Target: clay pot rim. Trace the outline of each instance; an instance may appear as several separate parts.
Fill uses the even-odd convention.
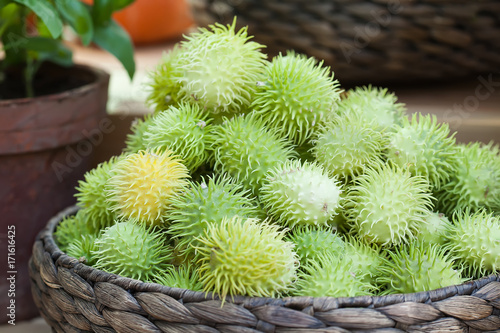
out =
[[[4,106],[15,104],[19,105],[22,104],[32,103],[38,101],[55,100],[59,100],[64,99],[76,94],[82,94],[88,91],[96,88],[96,86],[102,85],[105,81],[109,80],[110,74],[106,71],[100,68],[91,65],[81,64],[74,64],[67,68],[68,72],[79,71],[90,73],[94,76],[92,82],[83,85],[75,88],[70,89],[57,93],[44,95],[33,97],[28,97],[9,99],[0,99],[0,109]]]

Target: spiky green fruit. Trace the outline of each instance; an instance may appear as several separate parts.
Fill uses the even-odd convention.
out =
[[[405,109],[404,104],[397,102],[397,98],[394,93],[390,93],[387,88],[376,87],[368,86],[359,86],[352,89],[347,92],[347,97],[343,99],[338,105],[338,114],[342,115],[353,112],[358,113],[364,117],[369,121],[373,121],[377,124],[378,130],[385,131],[391,130],[394,125],[402,124],[405,117]]]
[[[187,265],[183,265],[178,267],[171,267],[157,277],[155,278],[155,282],[163,285],[175,288],[187,289],[193,291],[203,291],[203,286],[199,280],[199,274],[197,270],[192,266]]]
[[[248,36],[247,26],[235,32],[236,20],[230,25],[224,26],[218,23],[209,26],[209,30],[201,27],[198,32],[187,35],[181,43],[183,60],[179,66],[184,75],[177,81],[181,84],[180,93],[184,99],[198,104],[203,108],[215,113],[227,111],[237,111],[250,104],[260,74],[264,67],[266,55],[260,51],[265,46],[250,40],[252,36]]]
[[[163,224],[166,211],[172,200],[187,184],[188,170],[170,150],[159,151],[141,151],[137,153],[128,155],[115,164],[113,170],[114,174],[108,181],[106,187],[106,195],[118,217],[129,219],[135,219],[142,223],[148,224]]]
[[[62,251],[66,252],[69,245],[84,235],[93,235],[97,234],[100,230],[94,228],[94,222],[90,218],[90,216],[85,210],[81,209],[76,212],[76,215],[67,216],[59,223],[54,233],[54,238],[57,244]]]
[[[330,228],[319,228],[308,226],[291,229],[290,233],[287,235],[286,240],[295,244],[294,250],[298,255],[301,266],[305,265],[310,260],[317,260],[318,256],[325,253],[331,253],[336,254],[339,258],[343,256],[345,248],[345,244],[341,237]]]
[[[286,161],[269,170],[259,193],[259,199],[270,216],[280,224],[291,227],[308,225],[321,226],[326,226],[339,211],[341,189],[335,178],[330,177],[321,167],[315,164],[294,159]]]
[[[160,232],[136,223],[136,221],[128,220],[124,222],[119,222],[110,227],[106,228],[95,241],[96,250],[92,252],[96,260],[94,267],[111,273],[135,279],[151,282],[162,272],[169,267],[168,261],[171,257],[172,250],[164,244],[165,242],[164,235]]]
[[[367,166],[372,166],[383,164],[384,160],[383,152],[386,148],[387,142],[387,138],[385,134],[378,129],[378,125],[373,121],[368,121],[358,113],[353,112],[332,117],[330,121],[319,128],[317,136],[313,142],[312,153],[318,163],[324,167],[327,171],[347,181],[362,173],[363,169]]]
[[[91,266],[95,264],[96,258],[94,254],[97,249],[97,247],[95,243],[96,235],[82,235],[77,239],[76,239],[71,243],[67,246],[66,253],[68,255],[78,259],[87,265]]]
[[[351,266],[352,270],[361,274],[361,280],[369,284],[374,285],[376,284],[376,279],[379,274],[379,268],[382,262],[382,255],[380,247],[373,243],[369,244],[360,240],[359,238],[350,235],[346,237],[344,256],[352,261]]]
[[[144,132],[144,142],[147,148],[155,151],[159,149],[163,150],[167,149],[172,151],[180,157],[184,165],[192,172],[208,160],[209,154],[208,149],[212,144],[212,137],[211,133],[212,129],[211,120],[207,118],[208,114],[202,111],[199,106],[185,103],[181,103],[176,106],[170,106],[167,110],[157,113],[151,123]]]
[[[111,208],[111,206],[106,197],[105,190],[106,184],[113,175],[115,165],[122,157],[113,156],[107,161],[101,163],[94,168],[85,173],[83,180],[79,180],[75,196],[77,200],[77,205],[83,209],[88,216],[88,221],[92,221],[92,228],[95,230],[99,230],[113,224],[116,217],[115,213]]]
[[[452,219],[453,223],[450,227],[447,235],[448,243],[444,246],[463,263],[466,271],[469,276],[479,277],[490,273],[494,273],[500,270],[500,216],[495,216],[494,213],[483,210],[472,212],[468,209],[453,215]]]
[[[171,208],[169,212],[169,217],[170,225],[167,232],[178,241],[176,248],[180,253],[187,254],[194,252],[194,246],[201,244],[196,239],[199,235],[203,235],[205,231],[211,223],[220,223],[224,217],[230,218],[236,215],[243,217],[256,217],[258,208],[250,197],[248,189],[245,191],[242,186],[227,176],[221,176],[208,178],[208,183],[204,180],[199,183],[191,183],[187,190],[172,200]]]
[[[255,194],[257,194],[264,180],[266,172],[281,163],[297,155],[290,142],[283,138],[279,137],[275,130],[266,128],[262,120],[254,115],[250,114],[243,116],[236,116],[222,124],[214,127],[214,157],[215,161],[214,166],[214,170],[220,174],[227,173],[241,183]]]
[[[405,118],[402,125],[396,126],[393,133],[390,136],[390,143],[388,147],[387,154],[388,159],[401,166],[408,166],[412,174],[424,176],[434,188],[438,189],[449,180],[456,167],[458,150],[454,134],[450,135],[449,125],[445,123],[438,123],[435,115],[429,115],[413,114],[411,120]]]
[[[181,67],[179,65],[182,60],[182,53],[179,44],[176,44],[173,49],[168,52],[163,54],[162,58],[159,62],[155,69],[148,73],[149,80],[147,86],[149,93],[147,97],[146,102],[149,106],[153,107],[156,112],[167,109],[171,105],[175,105],[181,98],[180,92],[181,86],[180,80],[183,74]]]
[[[381,274],[377,280],[385,289],[381,294],[401,294],[432,290],[452,285],[458,285],[466,281],[461,275],[461,271],[454,268],[454,262],[452,257],[442,248],[436,244],[429,245],[424,243],[411,243],[401,248],[396,248],[388,252],[389,259],[384,258],[384,263],[380,268]]]
[[[406,242],[410,239],[415,237],[415,235],[425,222],[425,218],[432,210],[432,195],[430,191],[430,186],[426,179],[420,176],[412,176],[409,170],[390,164],[386,164],[377,168],[367,168],[365,173],[356,178],[347,195],[347,219],[361,239],[383,245],[395,245]]]
[[[141,118],[136,118],[132,123],[130,128],[131,132],[127,134],[125,142],[124,153],[128,154],[133,153],[137,153],[142,150],[146,150],[147,148],[144,135],[149,125],[153,122],[154,118],[152,114],[148,114]]]
[[[293,244],[283,240],[285,232],[279,230],[278,226],[253,218],[243,218],[236,216],[230,218],[224,218],[219,224],[210,224],[206,231],[199,239],[201,245],[195,248],[200,254],[199,266],[200,280],[203,284],[205,291],[213,291],[225,299],[226,295],[232,296],[241,295],[271,297],[278,294],[289,286],[296,276],[297,262],[296,254],[293,250]]]
[[[351,297],[372,294],[374,286],[364,281],[364,274],[354,270],[352,266],[352,260],[346,257],[340,259],[335,254],[329,253],[325,253],[318,256],[317,260],[310,260],[298,273],[298,280],[291,289],[291,293],[295,296],[330,297]]]
[[[433,212],[425,218],[426,223],[419,231],[417,235],[417,239],[422,242],[429,244],[435,244],[444,245],[447,240],[447,235],[450,229],[451,224],[448,218],[442,213],[437,212]]]
[[[454,211],[458,212],[465,209],[470,209],[474,211],[485,208],[495,211],[500,212],[500,150],[498,145],[494,145],[491,141],[488,145],[478,142],[472,142],[466,145],[460,145],[458,153],[458,163],[450,181],[445,184],[440,191],[435,194],[438,200],[439,209],[450,216]]]
[[[276,128],[285,136],[299,145],[305,142],[311,135],[317,127],[325,118],[327,114],[333,112],[340,97],[339,82],[335,80],[329,67],[323,66],[323,61],[318,63],[313,57],[307,57],[290,51],[286,56],[280,54],[272,59],[267,65],[263,76],[258,85],[256,94],[252,107],[259,116],[263,118],[267,126]]]

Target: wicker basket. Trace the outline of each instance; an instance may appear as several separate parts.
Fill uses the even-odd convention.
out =
[[[190,0],[194,19],[200,27],[217,22],[226,24],[231,22],[236,14],[238,27],[248,25],[250,34],[254,36],[254,40],[267,45],[266,52],[271,56],[290,49],[325,60],[325,64],[331,66],[340,82],[346,84],[383,84],[420,81],[451,79],[487,72],[497,71],[500,66],[500,2],[495,0],[278,0]]]
[[[76,213],[77,207],[70,207],[51,219],[34,244],[32,257],[29,264],[33,297],[42,316],[55,332],[208,332],[246,333],[255,332],[279,332],[283,333],[316,332],[463,332],[500,331],[500,275],[493,275],[457,286],[452,286],[428,292],[377,297],[328,298],[294,297],[280,299],[243,297],[228,298],[223,307],[218,299],[210,294],[146,283],[96,270],[61,252],[55,243],[52,236],[57,225],[64,217]]]

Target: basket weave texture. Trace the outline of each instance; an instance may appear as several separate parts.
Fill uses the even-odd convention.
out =
[[[267,46],[263,51],[272,56],[290,49],[324,60],[326,65],[331,66],[340,82],[353,84],[370,83],[374,84],[451,79],[482,73],[496,72],[500,66],[500,1],[494,0],[284,0],[190,0],[194,18],[198,25],[203,27],[217,22],[229,25],[237,15],[237,26],[248,26],[249,34],[254,36],[254,40]]]
[[[52,236],[57,225],[63,218],[76,212],[77,207],[69,207],[49,221],[45,229],[40,232],[33,246],[33,254],[29,264],[33,298],[42,316],[55,332],[214,332],[235,333],[265,332],[269,333],[334,332],[500,332],[500,275],[493,275],[457,286],[452,286],[432,291],[409,294],[372,297],[368,296],[339,298],[321,297],[258,298],[242,297],[228,298],[222,308],[220,299],[210,294],[163,286],[122,277],[94,269],[65,254],[57,247]]]

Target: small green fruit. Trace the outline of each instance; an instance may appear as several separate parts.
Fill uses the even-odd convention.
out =
[[[417,235],[417,239],[422,242],[429,244],[435,244],[444,245],[447,240],[447,235],[450,229],[451,224],[447,217],[443,213],[431,212],[425,219],[426,223],[419,231]]]
[[[492,213],[485,210],[480,210],[474,213],[467,209],[462,212],[454,214],[452,218],[453,223],[450,227],[447,235],[448,241],[445,247],[463,263],[468,276],[479,277],[490,273],[494,273],[500,270],[500,216],[496,216]]]
[[[90,216],[84,209],[79,209],[75,215],[65,217],[58,225],[54,233],[54,238],[61,251],[66,252],[69,245],[84,235],[95,235],[100,231],[94,228],[94,223]]]
[[[252,106],[258,116],[263,118],[267,126],[278,129],[287,138],[299,145],[304,143],[311,135],[317,127],[325,118],[327,114],[332,112],[340,98],[339,82],[334,79],[329,67],[323,67],[323,62],[318,63],[314,58],[290,52],[286,56],[278,55],[266,67],[264,76],[259,82]]]
[[[88,216],[88,221],[92,221],[92,228],[97,231],[114,223],[116,215],[111,209],[111,205],[107,200],[105,193],[105,189],[106,185],[113,173],[113,169],[116,164],[122,157],[113,156],[107,161],[101,163],[91,170],[85,173],[84,180],[79,180],[78,185],[76,188],[77,192],[75,196],[77,199],[77,205],[83,209]]]
[[[368,168],[364,173],[354,180],[355,184],[349,188],[347,203],[347,217],[350,224],[363,240],[383,245],[395,245],[406,242],[415,236],[425,222],[425,217],[432,211],[432,197],[429,184],[426,179],[420,176],[412,176],[409,170],[390,164],[375,168]]]
[[[68,245],[66,251],[67,255],[71,256],[78,259],[87,265],[91,266],[95,264],[96,258],[94,254],[98,247],[95,244],[96,235],[81,235],[79,239],[75,239],[72,243]]]
[[[335,254],[329,253],[325,253],[318,256],[317,260],[311,260],[298,272],[298,280],[291,289],[291,293],[295,296],[328,297],[351,297],[371,294],[374,287],[364,281],[364,275],[352,269],[352,261],[348,258],[339,259]]]
[[[381,294],[401,294],[432,290],[452,285],[458,285],[466,281],[461,276],[461,272],[453,268],[454,264],[453,259],[443,248],[436,244],[429,245],[424,243],[411,243],[401,248],[396,248],[388,253],[389,259],[384,259],[384,264],[380,267],[381,275],[377,280],[385,289]]]
[[[357,238],[350,235],[346,237],[345,246],[345,251],[344,256],[352,261],[352,270],[362,275],[361,280],[372,285],[376,285],[376,279],[379,274],[379,268],[382,262],[381,248],[375,244],[371,243],[371,244],[366,243]]]
[[[291,227],[308,225],[321,226],[327,225],[338,212],[340,205],[340,197],[341,191],[340,187],[335,179],[330,177],[324,172],[323,168],[315,164],[298,160],[289,160],[269,170],[260,191],[259,198],[270,216],[280,224]]]
[[[208,183],[204,180],[200,183],[191,183],[187,190],[172,200],[169,216],[170,225],[167,232],[178,241],[176,248],[180,253],[187,254],[194,252],[194,246],[201,244],[195,238],[204,234],[210,223],[220,223],[224,217],[230,218],[236,215],[243,217],[256,217],[258,208],[250,197],[248,190],[244,191],[242,185],[238,184],[226,175],[221,177],[209,178]]]
[[[309,226],[295,228],[290,232],[286,238],[286,240],[296,244],[294,249],[299,258],[301,267],[311,260],[316,260],[321,255],[328,252],[337,255],[339,258],[343,256],[345,249],[344,240],[329,228],[317,228]]]
[[[181,67],[179,65],[182,60],[182,51],[177,43],[172,50],[167,53],[164,53],[162,59],[154,70],[148,73],[150,80],[147,85],[149,92],[146,102],[149,106],[153,107],[156,112],[165,110],[171,105],[176,105],[180,98],[181,83],[179,82],[183,74]]]
[[[128,155],[117,163],[113,169],[114,174],[109,180],[106,186],[106,195],[118,217],[129,219],[135,219],[142,223],[148,224],[162,224],[164,220],[166,211],[170,204],[173,197],[177,195],[187,185],[188,170],[170,150],[164,151],[141,151],[137,153]]]
[[[394,125],[402,124],[405,117],[405,108],[403,104],[397,102],[397,98],[393,93],[389,93],[387,88],[373,87],[370,85],[352,89],[347,92],[347,98],[344,98],[338,105],[338,114],[341,116],[346,113],[357,112],[361,115],[368,121],[375,121],[379,131],[390,131]]]
[[[168,268],[165,272],[161,273],[155,280],[155,282],[169,287],[185,289],[193,291],[203,291],[203,286],[199,280],[199,274],[197,270],[192,266],[187,265],[183,265],[178,267],[172,267]]]
[[[275,130],[267,129],[264,125],[261,119],[252,114],[242,116],[236,116],[222,124],[214,127],[214,133],[215,139],[214,148],[214,159],[215,157],[214,169],[217,173],[222,174],[226,173],[240,182],[248,189],[257,194],[264,180],[266,172],[286,160],[296,156],[291,143],[279,137]]]
[[[124,149],[124,153],[128,154],[133,153],[137,153],[142,150],[146,150],[147,148],[145,141],[144,133],[145,133],[149,125],[153,122],[154,118],[150,113],[142,118],[137,118],[132,122],[131,127],[131,133],[127,134],[125,142],[126,145]]]
[[[498,145],[494,145],[493,142],[486,144],[476,142],[459,146],[457,167],[452,176],[451,180],[444,185],[441,190],[435,194],[438,200],[438,208],[445,213],[450,216],[455,212],[459,212],[465,209],[470,209],[476,211],[482,208],[486,208],[495,211],[500,212],[500,150]]]
[[[184,75],[178,81],[181,85],[180,93],[184,99],[197,104],[213,113],[229,111],[235,112],[250,105],[259,75],[264,67],[266,55],[260,51],[264,46],[250,40],[247,31],[247,26],[235,32],[236,20],[231,25],[225,26],[217,23],[209,26],[210,30],[203,28],[199,28],[199,32],[188,34],[185,41],[181,42],[182,51],[180,56],[184,59],[179,65]]]
[[[422,175],[427,179],[433,188],[438,189],[449,180],[456,167],[458,149],[455,143],[454,135],[450,135],[450,130],[448,124],[444,123],[439,124],[435,115],[429,115],[413,114],[411,121],[405,118],[402,125],[396,126],[391,136],[387,154],[389,160],[400,166],[408,166],[412,175]]]
[[[346,182],[360,174],[366,166],[372,166],[384,164],[384,158],[382,153],[387,145],[387,138],[385,134],[378,129],[378,125],[373,121],[368,121],[358,113],[353,112],[335,116],[318,130],[317,138],[313,142],[312,153],[318,163],[324,167],[328,172],[338,176]]]
[[[227,294],[232,297],[236,295],[242,295],[272,297],[284,290],[290,285],[296,276],[297,262],[296,254],[293,250],[293,244],[283,240],[284,231],[280,231],[277,226],[251,218],[246,219],[236,216],[229,219],[225,218],[218,224],[210,224],[203,236],[198,239],[202,245],[195,247],[200,254],[199,266],[200,280],[203,284],[205,291],[213,291],[219,294],[224,301]]]
[[[172,151],[180,157],[184,165],[192,172],[208,160],[209,154],[208,149],[212,144],[212,136],[210,133],[212,129],[211,120],[207,118],[208,113],[202,112],[198,105],[192,105],[185,103],[181,103],[176,106],[170,106],[167,110],[156,113],[150,124],[144,132],[144,143],[148,149],[155,151],[159,149],[164,150],[168,149]]]
[[[96,259],[95,268],[106,271],[110,273],[144,281],[151,282],[162,272],[169,267],[168,261],[171,257],[172,250],[164,244],[165,242],[163,233],[145,227],[133,221],[128,220],[124,222],[119,222],[103,230],[101,234],[95,241],[96,250],[92,252]]]

